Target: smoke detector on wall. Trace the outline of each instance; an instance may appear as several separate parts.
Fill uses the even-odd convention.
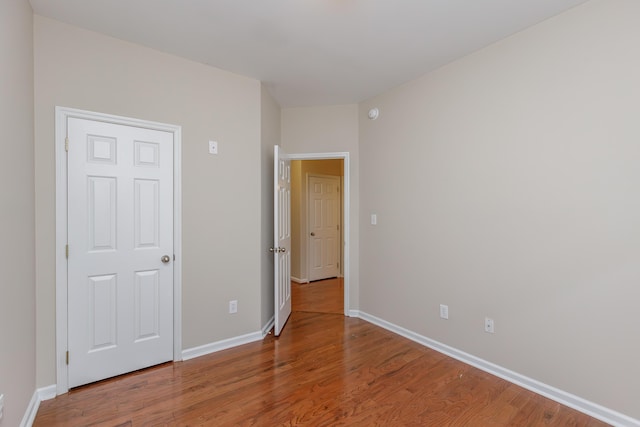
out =
[[[376,120],[379,116],[379,112],[378,108],[373,108],[369,110],[368,114],[368,118],[371,120]]]

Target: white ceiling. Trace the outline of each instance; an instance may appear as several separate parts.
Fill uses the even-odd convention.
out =
[[[356,103],[424,74],[458,58],[582,3],[587,0],[30,0],[35,13],[257,79],[263,81],[282,107]]]

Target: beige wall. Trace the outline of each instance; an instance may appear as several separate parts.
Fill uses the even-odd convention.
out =
[[[260,330],[261,324],[261,178],[260,123],[261,87],[258,81],[37,16],[35,20],[35,121],[37,284],[37,342],[38,348],[37,379],[38,387],[55,383],[55,307],[54,126],[54,109],[56,105],[182,125],[183,266],[182,290],[183,298],[183,348],[187,349]],[[210,139],[219,141],[219,155],[208,155],[207,144]],[[228,300],[238,299],[238,314],[228,315]]]
[[[327,160],[295,160],[291,162],[292,171],[291,175],[292,179],[291,192],[291,209],[292,223],[291,244],[292,248],[291,259],[291,270],[292,277],[296,278],[304,282],[308,281],[308,240],[304,237],[308,229],[308,222],[307,177],[310,175],[323,175],[341,177],[343,176],[343,159],[329,159]],[[342,273],[342,249],[339,256],[340,270]]]
[[[262,200],[261,207],[262,234],[260,247],[261,253],[261,269],[262,289],[261,296],[262,310],[261,323],[264,328],[274,315],[274,255],[267,250],[274,245],[274,199],[273,195],[274,187],[274,146],[280,144],[280,132],[281,120],[280,107],[267,90],[264,85],[261,85],[261,148],[262,166],[260,187]]]
[[[0,126],[2,130],[0,164],[0,182],[2,186],[2,206],[0,210],[0,270],[3,276],[0,285],[0,394],[4,394],[4,414],[0,426],[12,427],[19,425],[35,390],[35,289],[34,206],[33,119],[33,24],[31,8],[27,0],[3,0],[0,5]]]
[[[351,245],[349,253],[350,261],[350,309],[358,309],[359,299],[359,199],[360,183],[358,135],[358,105],[339,105],[335,106],[288,108],[282,109],[282,145],[284,150],[289,153],[297,153],[350,152],[350,241]]]
[[[640,24],[640,2],[633,0],[594,0],[360,105],[361,211],[361,310],[535,379],[636,418],[640,418],[640,342],[638,338],[640,289],[640,125]],[[494,318],[496,334],[486,334],[482,329],[485,315]],[[449,304],[449,321],[438,318],[438,304]],[[380,119],[368,121],[366,113],[373,106],[380,108]],[[378,226],[368,225],[369,213],[378,213]]]

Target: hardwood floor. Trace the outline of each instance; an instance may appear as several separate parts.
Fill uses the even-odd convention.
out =
[[[340,295],[341,280],[332,283],[320,282],[292,287],[294,312],[280,337],[267,336],[264,340],[183,362],[166,364],[79,388],[41,404],[34,426],[300,426],[606,426],[601,422],[356,318],[342,316],[342,304],[325,297],[333,292]]]
[[[344,314],[344,278],[335,278],[302,284],[292,282],[292,311],[315,312],[323,313]]]

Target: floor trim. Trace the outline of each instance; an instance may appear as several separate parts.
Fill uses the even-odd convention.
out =
[[[39,400],[42,401],[48,400],[56,397],[57,393],[56,394],[57,388],[56,384],[55,384],[37,389],[36,392],[38,395]]]
[[[188,349],[182,351],[182,359],[184,361],[209,354],[253,342],[262,340],[263,336],[262,331],[255,332],[235,337],[215,342]]]
[[[36,390],[33,394],[29,404],[21,422],[19,427],[31,427],[36,417],[40,404],[42,401],[51,399],[56,397],[57,386],[54,384],[49,386],[40,388]]]
[[[362,311],[352,309],[349,314],[352,317],[357,317],[446,355],[475,367],[510,382],[602,421],[617,427],[640,427],[640,420],[632,418],[626,415],[587,400],[520,374],[472,355],[429,338]]]
[[[40,401],[37,390],[35,391],[30,401],[26,411],[20,424],[20,427],[31,427],[34,421],[37,414],[40,403]]]
[[[271,329],[275,326],[275,318],[273,315],[264,327],[263,325],[262,332],[262,336],[263,338],[270,333]]]

